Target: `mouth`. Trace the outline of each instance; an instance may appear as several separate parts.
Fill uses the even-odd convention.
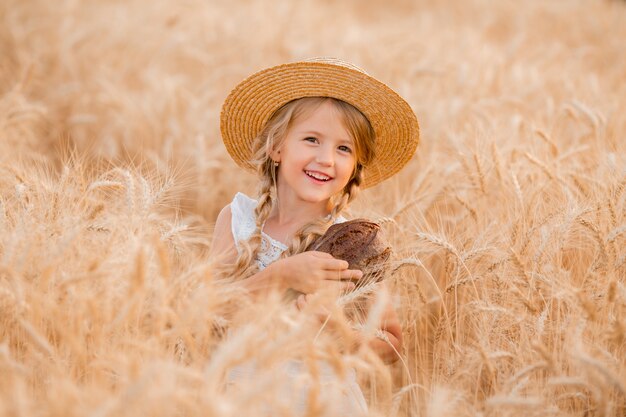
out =
[[[327,182],[333,179],[333,178],[327,175],[320,172],[315,171],[311,171],[305,170],[305,174],[310,178],[320,183]]]

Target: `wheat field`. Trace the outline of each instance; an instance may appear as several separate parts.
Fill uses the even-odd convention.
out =
[[[1,0],[0,5],[0,416],[181,416],[290,415],[279,370],[285,358],[301,358],[307,364],[308,416],[342,415],[334,395],[342,387],[339,377],[320,388],[318,360],[324,360],[338,377],[355,368],[373,416],[623,416],[626,412],[626,24],[626,3],[619,1],[360,0],[328,1],[211,0],[151,1]],[[313,56],[334,56],[349,60],[396,89],[411,104],[421,124],[421,142],[415,157],[401,173],[373,189],[361,192],[350,213],[380,221],[394,247],[389,293],[374,297],[373,318],[380,301],[391,298],[403,323],[404,345],[400,360],[388,367],[367,349],[350,350],[346,319],[338,313],[333,325],[321,332],[306,314],[295,313],[273,297],[255,303],[216,280],[208,250],[216,214],[239,191],[255,194],[256,178],[239,170],[227,155],[219,135],[219,108],[233,85],[261,68]],[[251,357],[262,363],[255,380],[235,391],[224,389],[224,374]]]

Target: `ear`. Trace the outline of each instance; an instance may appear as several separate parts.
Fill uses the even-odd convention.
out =
[[[274,161],[276,162],[280,162],[281,158],[280,149],[276,150],[274,150],[269,153],[270,158]]]

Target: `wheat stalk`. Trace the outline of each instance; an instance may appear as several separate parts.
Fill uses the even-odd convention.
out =
[[[523,368],[517,372],[511,377],[507,380],[506,385],[510,386],[514,385],[524,378],[529,374],[538,370],[543,370],[549,368],[549,363],[543,362],[534,363]]]
[[[494,396],[487,399],[486,405],[492,407],[519,407],[524,409],[533,408],[545,407],[544,402],[540,398],[530,397],[523,397],[510,395],[508,396]]]
[[[566,160],[574,155],[589,151],[590,149],[589,145],[583,145],[576,147],[572,147],[572,148],[566,151],[561,153],[561,155],[557,158],[557,162],[561,162]]]
[[[606,265],[609,261],[609,256],[605,244],[604,240],[602,237],[600,232],[597,227],[590,222],[583,218],[579,218],[577,221],[591,231],[598,245],[599,251],[602,256],[603,262]]]
[[[626,177],[622,179],[622,181],[617,186],[615,190],[615,199],[616,203],[619,207],[623,205],[623,201],[624,192],[626,189]]]
[[[393,213],[390,217],[390,218],[395,220],[412,207],[416,204],[422,200],[423,200],[424,196],[419,196],[409,201],[403,205]]]
[[[44,338],[30,322],[24,319],[20,318],[18,321],[21,327],[24,331],[27,336],[34,346],[44,353],[50,358],[54,359],[56,356],[55,350],[45,337]]]
[[[457,195],[455,195],[455,199],[468,211],[475,222],[478,222],[478,216],[475,209],[472,208],[467,202],[462,199]]]
[[[464,252],[461,255],[461,259],[465,262],[467,262],[486,253],[491,251],[495,251],[497,249],[494,247],[491,246],[487,247],[483,247]]]
[[[168,231],[161,234],[161,240],[165,241],[170,239],[174,236],[189,229],[189,225],[184,223],[182,223],[177,225],[173,225]]]
[[[492,360],[505,359],[514,359],[515,355],[509,352],[505,351],[496,351],[488,354],[488,359]]]
[[[579,353],[576,358],[591,369],[592,369],[602,376],[606,382],[620,393],[622,397],[626,398],[626,389],[623,383],[620,378],[608,369],[604,364],[597,360],[585,354]]]
[[[0,195],[0,230],[4,229],[7,223],[7,217],[6,213],[5,204],[3,200]]]
[[[512,249],[510,251],[510,259],[516,267],[521,278],[523,278],[526,283],[530,283],[530,278],[526,271],[526,268],[523,263],[519,255]]]
[[[473,157],[479,181],[480,189],[483,195],[487,194],[487,190],[484,171],[480,161],[477,154],[475,153],[474,152]]]
[[[336,301],[337,305],[345,305],[358,299],[363,296],[371,294],[375,292],[380,286],[378,282],[371,282],[367,284],[360,286],[354,290],[347,293],[339,297]]]
[[[135,213],[135,183],[132,175],[130,171],[123,169],[118,169],[113,170],[121,174],[124,179],[124,186],[126,190],[126,204],[128,208],[129,213]]]
[[[551,386],[567,386],[587,388],[589,387],[589,382],[582,378],[576,377],[560,376],[558,377],[552,377],[548,378],[547,384]]]
[[[492,142],[491,147],[491,154],[493,159],[495,163],[496,173],[496,175],[499,181],[503,181],[502,166],[501,158],[499,152],[498,154],[495,142]]]
[[[20,363],[11,357],[12,356],[8,346],[5,342],[0,345],[0,361],[2,367],[8,368],[11,373],[17,373],[19,376],[24,377],[28,376],[30,373],[30,369],[25,365]]]
[[[592,110],[587,106],[577,100],[572,100],[571,105],[574,109],[580,113],[585,115],[593,127],[594,131],[596,132],[599,130],[600,118],[597,113]]]
[[[609,233],[604,240],[604,241],[608,243],[612,243],[621,235],[626,232],[626,224],[618,227],[616,227],[610,232]]]
[[[466,157],[463,155],[459,153],[459,157],[465,173],[467,178],[470,182],[473,189],[480,189],[480,184],[476,182],[475,173],[470,167]]]
[[[524,207],[524,200],[523,195],[517,176],[511,171],[510,173],[514,187],[515,192],[519,205],[520,209]]]
[[[375,219],[374,222],[382,226],[383,225],[389,223],[393,224],[394,226],[398,226],[398,224],[393,217],[379,217]]]
[[[539,137],[549,146],[552,157],[556,157],[559,153],[557,144],[556,144],[544,130],[537,128],[534,131],[537,135]]]
[[[124,188],[123,184],[117,181],[105,180],[99,180],[101,181],[96,181],[90,184],[87,190],[90,191],[100,188],[113,188],[115,189],[120,188]]]
[[[417,232],[416,235],[417,237],[430,243],[436,246],[445,249],[449,253],[460,259],[458,251],[452,245],[442,238],[431,234],[421,232]]]

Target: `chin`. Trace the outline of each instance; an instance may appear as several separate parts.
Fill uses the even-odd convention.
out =
[[[317,203],[328,202],[330,198],[331,197],[315,196],[300,196],[300,200],[310,203]]]
[[[329,200],[331,196],[326,193],[320,192],[317,190],[318,192],[304,192],[298,193],[298,197],[303,201],[309,202],[312,203],[319,203],[324,202]]]

